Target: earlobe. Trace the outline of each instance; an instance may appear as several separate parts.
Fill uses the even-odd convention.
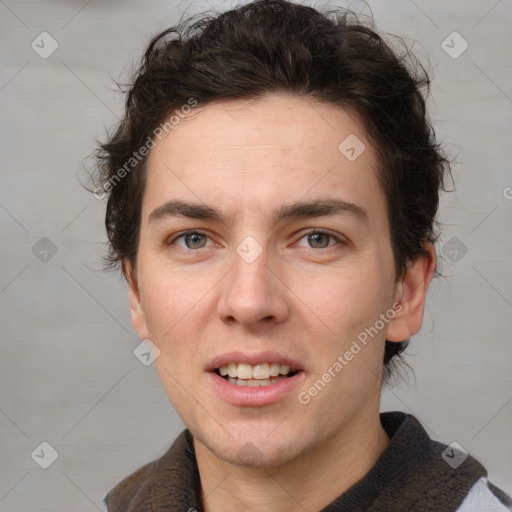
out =
[[[425,243],[426,254],[419,257],[416,260],[408,262],[406,270],[402,278],[397,284],[395,297],[397,302],[399,302],[401,307],[395,316],[390,322],[386,334],[386,339],[389,341],[399,342],[407,340],[421,329],[423,318],[426,295],[434,273],[436,259],[434,246],[431,242]]]
[[[129,262],[124,262],[125,275],[127,280],[130,308],[131,321],[135,330],[141,339],[146,339],[150,338],[144,312],[141,303],[141,296],[136,273],[132,268]]]

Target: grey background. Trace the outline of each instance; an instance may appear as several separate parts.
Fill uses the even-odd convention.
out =
[[[129,1],[0,0],[1,75],[0,79],[1,147],[0,219],[2,232],[0,290],[2,333],[0,424],[0,511],[104,510],[102,498],[114,484],[144,463],[162,455],[183,426],[164,394],[153,367],[141,365],[132,352],[140,343],[130,324],[125,285],[119,277],[100,271],[105,236],[103,228],[104,203],[89,195],[78,183],[86,180],[81,162],[94,149],[94,140],[115,123],[123,102],[111,79],[126,80],[151,35],[177,21],[185,9],[190,14],[210,8],[205,2]],[[444,230],[439,246],[445,277],[432,283],[423,328],[411,345],[409,359],[416,376],[383,393],[382,409],[412,411],[434,437],[448,443],[456,441],[486,466],[494,483],[510,493],[512,489],[512,387],[511,356],[512,301],[511,236],[512,193],[511,154],[512,73],[510,64],[512,1],[506,0],[434,2],[388,0],[370,3],[379,29],[417,41],[413,49],[423,59],[429,59],[434,72],[430,110],[439,138],[457,162],[454,168],[456,191],[443,196],[440,216]],[[30,455],[45,440],[60,455],[48,469],[41,469]],[[42,31],[48,31],[60,46],[45,60],[30,47]],[[440,45],[455,30],[470,44],[467,50],[455,60]],[[42,253],[46,236],[58,250],[54,255]],[[367,13],[365,4],[338,2]],[[232,2],[209,2],[224,11]],[[460,49],[460,41],[448,44]]]

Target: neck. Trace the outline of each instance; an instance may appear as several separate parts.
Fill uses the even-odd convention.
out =
[[[200,443],[195,441],[196,455],[201,478],[202,492],[201,498],[205,512],[237,512],[242,509],[248,512],[265,510],[270,512],[289,511],[320,510],[329,504],[351,487],[369,472],[389,443],[389,439],[381,425],[378,411],[370,418],[366,418],[346,428],[336,436],[313,448],[296,459],[280,467],[262,468],[247,468],[230,464],[219,459]]]

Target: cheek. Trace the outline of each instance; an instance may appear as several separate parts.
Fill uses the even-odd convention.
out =
[[[143,274],[140,285],[141,304],[145,317],[149,333],[153,342],[161,346],[166,339],[173,337],[176,330],[180,323],[185,317],[188,309],[189,311],[187,296],[191,291],[187,288],[183,289],[182,283],[176,278],[172,279],[163,273],[157,272]],[[146,268],[155,268],[154,266],[146,265]]]
[[[316,342],[314,348],[315,356],[313,370],[315,380],[330,370],[337,375],[329,385],[331,392],[325,394],[324,399],[337,408],[338,396],[343,395],[342,403],[347,403],[365,393],[377,383],[382,369],[385,329],[376,333],[372,328],[387,306],[387,281],[378,270],[378,265],[366,265],[362,271],[352,267],[350,271],[331,274],[327,280],[317,281],[310,281],[308,286],[301,289],[300,296],[307,298],[299,308],[302,312],[302,322]],[[341,371],[335,371],[340,368],[339,364],[343,365]],[[337,357],[343,358],[341,363]]]
[[[305,285],[299,281],[292,285],[303,304],[300,308],[304,311],[304,319],[313,322],[319,322],[324,326],[325,330],[335,336],[345,338],[356,330],[366,326],[369,321],[374,321],[374,317],[380,314],[386,298],[385,283],[371,265],[365,265],[364,268],[351,267],[340,271],[322,273],[310,279]]]
[[[163,262],[161,257],[147,257],[140,263],[141,272],[139,285],[141,296],[141,302],[151,334],[156,337],[160,337],[185,317],[187,313],[201,298],[199,287],[201,280],[199,276],[187,278],[179,268],[171,268]]]
[[[178,270],[168,271],[156,271],[157,265],[147,264],[145,268],[154,269],[143,276],[141,290],[141,301],[151,341],[160,349],[161,356],[155,362],[167,368],[173,368],[173,371],[180,371],[186,368],[190,371],[200,347],[201,332],[207,321],[207,312],[205,308],[209,291],[213,285],[207,282],[202,276],[188,277]]]
[[[154,364],[160,381],[169,401],[171,402],[174,408],[183,421],[189,423],[191,416],[194,412],[194,401],[190,399],[189,390],[191,385],[184,379],[185,375],[179,373],[180,366],[182,367],[185,365],[176,365],[173,361],[174,358],[170,360],[166,353],[162,352],[159,358],[155,360]]]

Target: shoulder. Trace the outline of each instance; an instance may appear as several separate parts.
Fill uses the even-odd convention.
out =
[[[144,486],[149,481],[157,462],[162,459],[159,459],[146,464],[122,480],[112,489],[108,493],[105,497],[104,501],[109,512],[112,512],[128,510],[128,507],[133,498]]]
[[[508,512],[512,511],[512,499],[500,489],[495,486],[486,478],[482,477],[472,486],[468,494],[456,512]]]
[[[512,511],[512,502],[505,493],[489,482],[487,470],[479,461],[470,455],[457,443],[445,444],[430,438],[418,420],[412,415],[396,412],[381,414],[381,421],[390,438],[390,444],[377,464],[380,469],[379,482],[387,481],[386,488],[376,500],[382,500],[384,496],[388,501],[377,510],[389,509],[389,500],[396,499],[396,510],[450,510],[460,512],[499,512]]]
[[[200,481],[196,462],[192,436],[189,431],[185,429],[176,439],[172,445],[163,456],[141,467],[118,483],[104,498],[108,512],[128,512],[144,510],[181,510],[185,505],[185,510],[189,509],[186,504],[194,504],[198,502]]]

